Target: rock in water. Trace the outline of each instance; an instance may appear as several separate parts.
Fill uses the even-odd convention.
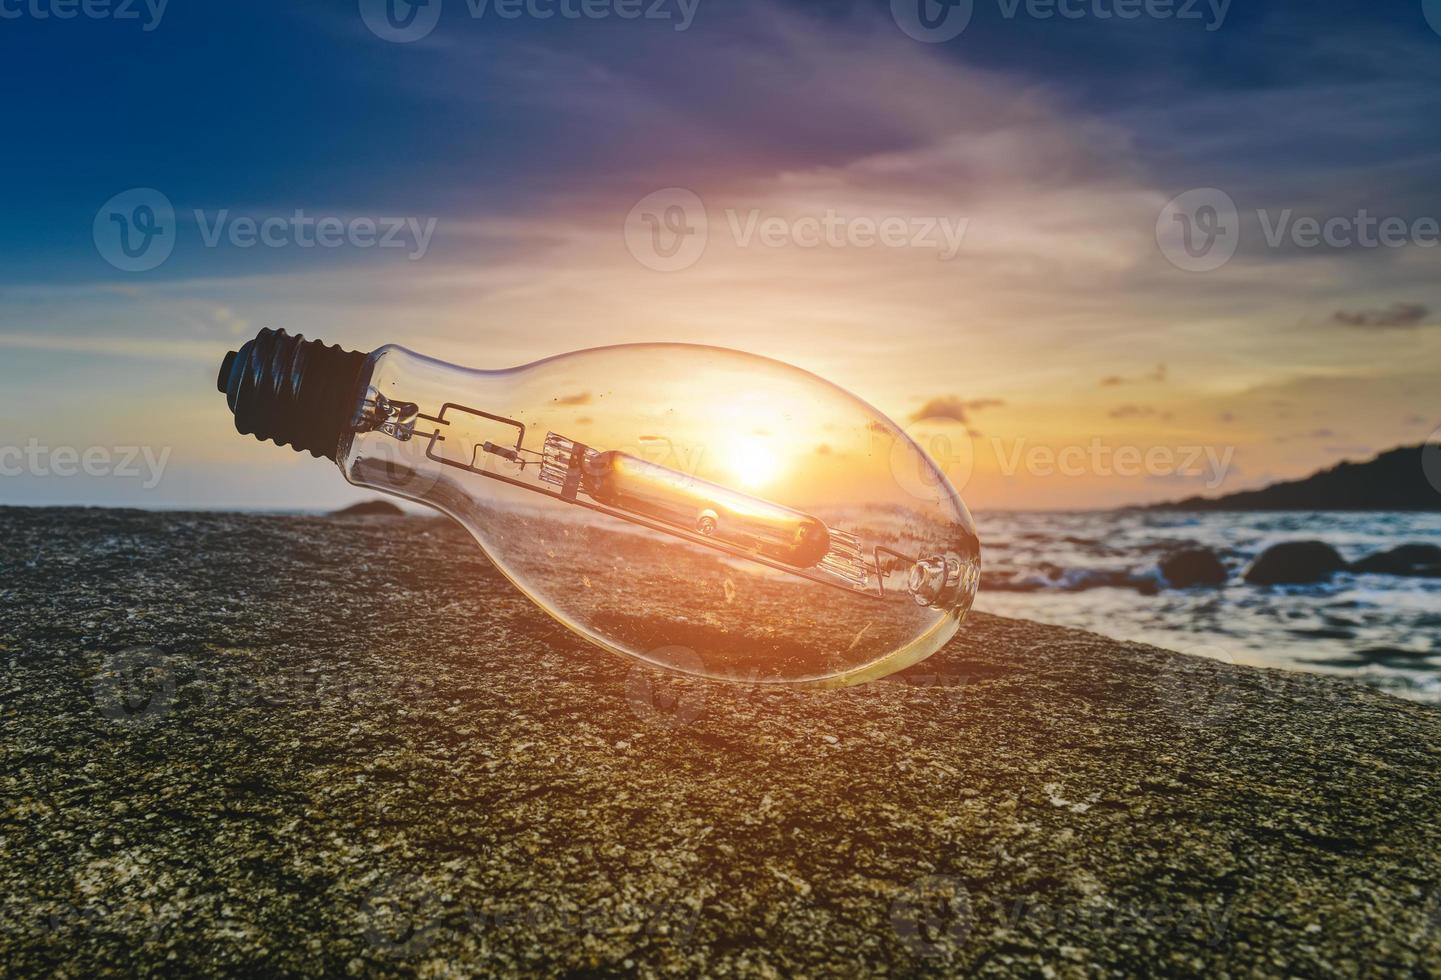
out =
[[[1425,544],[1409,544],[1363,558],[1351,566],[1352,572],[1414,577],[1441,577],[1441,547]]]
[[[1160,563],[1161,574],[1173,588],[1186,588],[1200,586],[1220,586],[1227,580],[1227,570],[1215,553],[1208,549],[1200,548],[1186,550],[1170,555]]]
[[[339,517],[376,516],[404,516],[404,511],[398,506],[386,500],[371,500],[355,504],[335,512],[331,516]]]
[[[1282,584],[1312,584],[1326,581],[1337,572],[1348,569],[1348,564],[1333,547],[1322,542],[1313,541],[1284,542],[1266,549],[1245,573],[1245,582],[1259,585]]]

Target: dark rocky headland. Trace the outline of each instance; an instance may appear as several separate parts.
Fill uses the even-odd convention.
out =
[[[0,508],[0,651],[4,655],[0,958],[7,975],[621,974],[737,976],[971,974],[1006,976],[1423,976],[1441,974],[1441,713],[1335,679],[1238,667],[1031,623],[976,615],[945,650],[892,680],[832,694],[752,689],[664,677],[592,648],[543,616],[500,577],[460,530],[440,520],[380,517],[364,520]]]
[[[1194,497],[1144,508],[1152,510],[1191,511],[1365,511],[1428,512],[1441,511],[1441,445],[1431,443],[1395,448],[1364,462],[1345,461],[1305,478],[1275,483],[1259,489],[1234,493],[1215,498]]]

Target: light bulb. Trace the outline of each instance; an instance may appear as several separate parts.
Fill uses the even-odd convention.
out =
[[[848,392],[795,367],[736,351],[689,345],[634,345],[585,350],[502,371],[468,370],[391,345],[364,355],[267,329],[224,360],[219,379],[239,432],[332,459],[351,483],[435,507],[463,525],[512,583],[558,621],[599,646],[669,669],[740,682],[842,686],[879,678],[931,655],[954,634],[973,603],[980,572],[979,541],[965,504],[932,460],[894,423]]]

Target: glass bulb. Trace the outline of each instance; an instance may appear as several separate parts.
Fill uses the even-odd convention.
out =
[[[586,350],[500,371],[465,369],[389,345],[366,356],[264,330],[258,338],[227,357],[220,380],[241,431],[333,459],[351,483],[435,507],[464,525],[507,578],[556,620],[601,647],[668,669],[739,682],[844,686],[881,677],[932,654],[954,634],[973,602],[979,579],[979,544],[971,516],[943,473],[898,426],[847,391],[793,366],[735,351],[690,345],[637,345]]]

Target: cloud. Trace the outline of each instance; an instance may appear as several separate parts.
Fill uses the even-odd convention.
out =
[[[1125,404],[1108,413],[1111,418],[1118,419],[1154,417],[1158,411],[1152,406]]]
[[[1274,442],[1283,443],[1294,441],[1335,439],[1338,435],[1334,430],[1327,428],[1321,428],[1305,433],[1282,434],[1275,437]]]
[[[911,415],[910,421],[915,422],[926,420],[945,420],[964,424],[967,420],[966,408],[965,403],[960,399],[953,396],[929,399],[921,408]]]
[[[592,395],[588,392],[583,392],[559,397],[554,400],[557,405],[564,406],[578,406],[587,405],[592,402]]]
[[[1168,368],[1166,364],[1158,364],[1153,370],[1135,378],[1129,378],[1117,375],[1113,375],[1102,378],[1098,384],[1102,387],[1116,387],[1133,383],[1165,383],[1168,379]]]
[[[98,336],[60,336],[42,331],[25,333],[0,333],[0,349],[10,349],[70,353],[104,357],[176,360],[218,364],[215,341],[177,339],[172,337]]]
[[[964,424],[968,422],[968,413],[970,412],[1002,407],[1006,404],[1004,400],[992,398],[984,398],[967,401],[955,396],[943,396],[930,399],[919,409],[910,416],[910,422],[933,421],[949,421]]]
[[[1423,325],[1432,312],[1428,307],[1422,304],[1397,302],[1388,308],[1356,311],[1338,310],[1332,316],[1332,322],[1355,328],[1397,329],[1409,329]]]

